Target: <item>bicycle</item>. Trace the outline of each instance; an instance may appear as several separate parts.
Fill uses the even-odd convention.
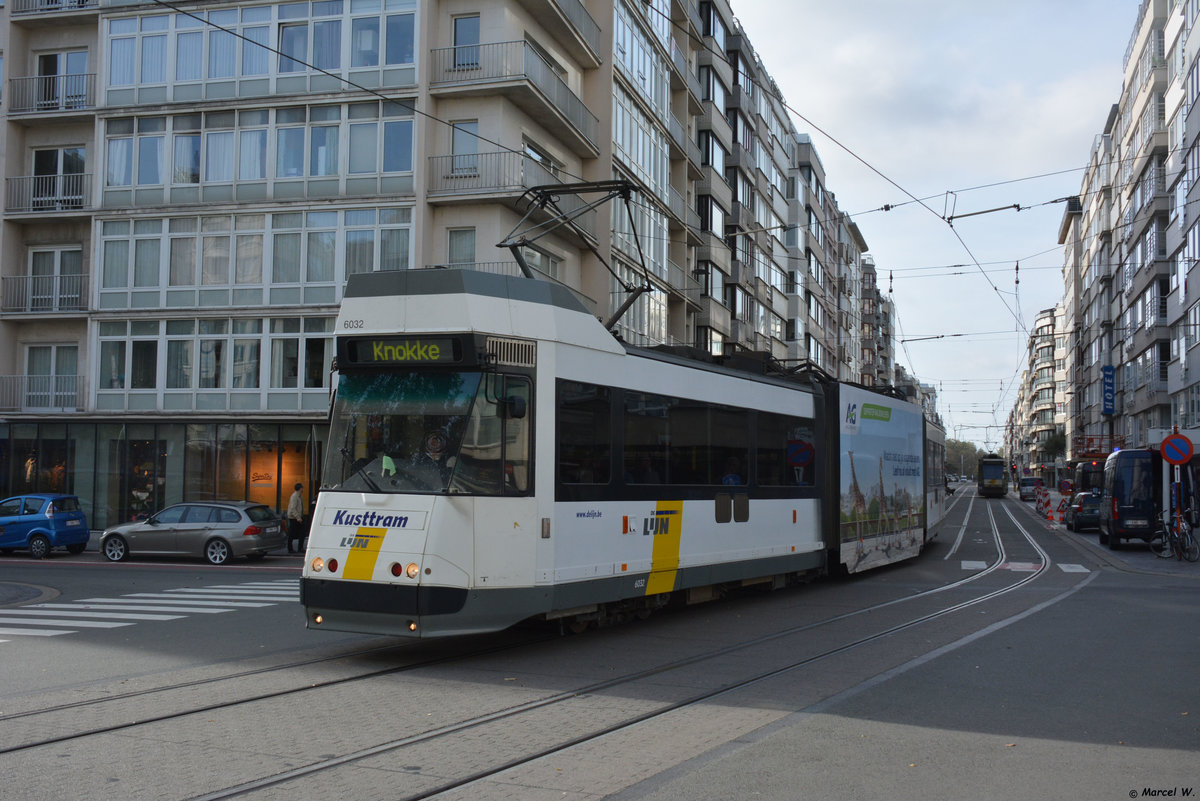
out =
[[[1151,542],[1151,549],[1159,558],[1172,558],[1194,562],[1200,560],[1200,544],[1197,540],[1188,521],[1190,517],[1191,509],[1171,522],[1171,513],[1163,512],[1163,526],[1160,536]]]

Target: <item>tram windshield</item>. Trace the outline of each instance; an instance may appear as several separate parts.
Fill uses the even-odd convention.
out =
[[[340,375],[330,428],[329,445],[322,480],[322,489],[380,493],[464,493],[493,495],[526,492],[530,471],[526,411],[530,385],[526,379],[481,372],[357,371]]]

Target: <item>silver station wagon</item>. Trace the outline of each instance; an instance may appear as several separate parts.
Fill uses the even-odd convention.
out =
[[[203,501],[178,504],[164,508],[147,519],[114,526],[105,530],[100,540],[100,550],[110,561],[121,561],[131,555],[178,556],[202,557],[212,564],[222,564],[234,557],[262,558],[270,551],[285,546],[284,524],[271,508],[263,504],[244,501]]]

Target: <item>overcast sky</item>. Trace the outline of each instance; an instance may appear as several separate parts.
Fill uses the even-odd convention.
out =
[[[731,0],[736,17],[791,108],[798,131],[811,134],[839,208],[855,219],[878,266],[880,288],[887,293],[891,273],[898,320],[897,360],[922,381],[936,386],[948,436],[997,449],[1026,357],[1027,334],[1038,311],[1055,305],[1062,296],[1062,248],[1056,244],[1065,204],[1049,202],[1079,192],[1083,168],[1122,87],[1124,55],[1140,5],[1134,0],[1015,0],[986,4],[956,0],[859,0],[850,4],[820,0]],[[1015,205],[1022,207],[955,220],[952,228],[941,217]],[[926,200],[924,208],[904,193]]]

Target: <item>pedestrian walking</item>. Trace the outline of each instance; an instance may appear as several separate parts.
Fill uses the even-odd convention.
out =
[[[302,495],[303,483],[295,483],[294,491],[289,500],[286,516],[288,528],[288,553],[293,553],[293,539],[297,544],[295,552],[303,552],[303,500]]]

